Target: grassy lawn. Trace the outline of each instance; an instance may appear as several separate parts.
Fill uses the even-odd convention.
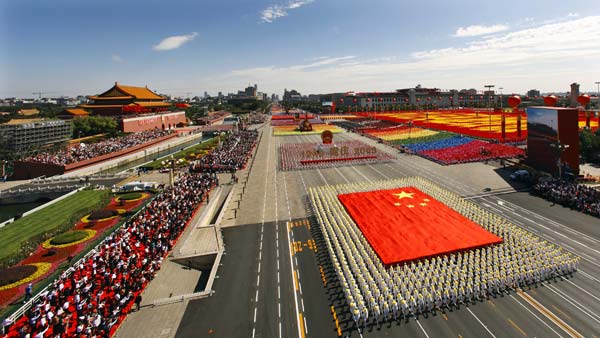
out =
[[[204,142],[193,146],[181,151],[172,154],[175,159],[188,158],[188,159],[194,155],[197,155],[204,151],[205,152],[215,147],[218,143],[218,138],[215,137]],[[160,169],[164,167],[160,162],[166,159],[170,159],[171,155],[158,159],[143,166],[152,169]]]
[[[19,261],[13,261],[20,252],[30,250],[34,250],[38,244],[42,242],[44,234],[51,233],[60,230],[65,230],[75,225],[78,219],[93,210],[103,207],[109,200],[110,191],[106,190],[84,190],[39,211],[24,217],[0,229],[0,266],[11,265]]]

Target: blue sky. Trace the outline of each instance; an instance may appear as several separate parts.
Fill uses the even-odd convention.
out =
[[[600,81],[600,2],[596,0],[582,1],[354,1],[332,0],[244,1],[164,1],[62,0],[44,1],[22,0],[0,0],[0,96],[32,97],[31,92],[41,91],[52,92],[49,96],[100,93],[117,81],[124,84],[148,86],[157,91],[174,95],[231,92],[257,82],[260,91],[282,93],[284,88],[295,88],[305,94],[346,91],[386,91],[417,85],[442,88],[482,88],[490,83],[503,88],[504,93],[523,92],[534,87],[544,91],[566,91],[570,82],[580,82],[583,90],[596,91],[595,81]]]

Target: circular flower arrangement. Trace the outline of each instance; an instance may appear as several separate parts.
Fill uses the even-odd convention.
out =
[[[97,231],[93,230],[86,229],[82,230],[71,231],[51,238],[42,243],[42,247],[47,249],[52,248],[61,248],[70,246],[78,244],[86,241],[94,237]],[[70,241],[63,244],[63,239],[68,238],[73,239]]]
[[[86,223],[93,222],[91,221],[101,222],[113,219],[117,217],[118,217],[120,212],[117,210],[116,212],[111,210],[99,210],[85,216],[81,219],[81,222]]]
[[[117,202],[123,201],[126,202],[134,202],[142,200],[148,197],[150,195],[147,193],[132,193],[130,194],[125,194],[121,196],[116,197],[115,200]]]
[[[15,267],[4,271],[6,273],[10,273],[10,269],[16,269],[28,266],[32,266],[35,268],[34,272],[25,277],[22,278],[12,283],[0,286],[0,291],[7,290],[18,286],[32,281],[44,275],[49,271],[53,264],[44,262],[40,262],[38,263],[30,263],[26,265],[22,266]],[[26,269],[27,271],[31,271],[30,269]]]

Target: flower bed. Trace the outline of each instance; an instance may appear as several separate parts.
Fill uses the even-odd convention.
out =
[[[369,116],[382,120],[398,123],[406,123],[411,121],[415,127],[423,127],[442,131],[446,131],[478,138],[494,140],[501,142],[521,142],[527,139],[527,117],[525,112],[512,113],[492,112],[485,110],[462,109],[460,110],[428,111],[409,111],[381,113],[355,113],[358,115]],[[502,136],[502,121],[503,115],[505,132],[504,139]],[[519,115],[520,119],[521,135],[518,134]]]
[[[58,248],[70,246],[77,244],[82,243],[94,237],[97,231],[93,230],[73,230],[75,231],[70,231],[51,238],[43,243],[41,247],[48,248]]]
[[[39,267],[37,271],[34,275],[28,277],[27,282],[31,282],[36,283],[47,277],[57,269],[60,264],[82,252],[96,239],[107,231],[119,223],[120,219],[120,214],[135,210],[151,195],[147,193],[141,193],[142,196],[136,199],[127,201],[119,201],[114,197],[104,209],[92,212],[91,214],[85,216],[69,231],[48,239],[38,246],[37,250],[28,257],[14,266],[34,265]],[[5,306],[16,300],[18,297],[24,293],[24,281],[10,287],[0,288],[0,306]]]
[[[472,140],[470,142],[446,148],[442,148],[419,151],[419,154],[425,157],[447,165],[452,164],[483,161],[485,160],[505,158],[513,158],[524,155],[524,151],[519,148],[511,146],[499,144],[493,144],[478,140]]]
[[[6,269],[0,271],[0,288],[6,287],[10,288],[12,284],[21,280],[31,275],[36,272],[37,268],[32,265],[24,265],[22,266],[17,266]]]
[[[51,268],[51,263],[39,262],[37,263],[33,263],[26,265],[19,266],[7,269],[13,271],[3,271],[3,275],[5,272],[8,276],[7,283],[1,286],[0,285],[0,290],[7,290],[12,289],[30,282],[46,274]]]
[[[335,165],[355,165],[386,162],[391,161],[393,158],[390,154],[380,151],[376,148],[359,141],[345,141],[329,145],[325,145],[318,143],[292,143],[282,144],[279,149],[280,165],[280,170],[292,170],[316,168],[327,167]]]

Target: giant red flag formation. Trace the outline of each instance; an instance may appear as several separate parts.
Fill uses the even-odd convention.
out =
[[[570,253],[510,223],[451,192],[447,191],[420,177],[309,188],[309,196],[323,235],[334,270],[344,293],[352,316],[357,325],[364,326],[370,323],[391,320],[445,308],[457,307],[460,303],[483,299],[559,276],[573,273],[577,270],[579,259]],[[453,240],[446,237],[454,231],[441,230],[448,222],[454,223],[451,227],[467,232],[468,236],[488,239],[471,245],[487,245],[467,248],[453,253],[443,253],[447,248],[438,246],[434,241],[467,243],[463,234]],[[408,257],[401,263],[387,266],[377,253],[402,255],[404,250],[425,253],[424,247],[432,256],[408,261]],[[354,209],[368,208],[372,218],[383,217],[385,213],[394,214],[389,219],[390,225],[382,222],[375,227],[365,227],[365,218],[357,212],[347,212],[345,208]],[[378,251],[371,239],[390,236],[395,243],[384,247],[385,251]],[[421,227],[431,227],[427,221],[438,225],[436,233],[428,230],[427,236],[417,233],[422,231]],[[351,203],[357,195],[365,206]],[[393,227],[402,227],[408,231],[399,234]],[[415,212],[420,208],[435,209],[439,210],[424,212]],[[431,249],[437,246],[438,255]]]
[[[487,231],[480,226],[438,201],[434,198],[413,187],[406,187],[388,190],[381,190],[343,194],[337,196],[358,226],[365,237],[385,265],[397,264],[416,259],[430,257],[502,242],[501,238]]]

